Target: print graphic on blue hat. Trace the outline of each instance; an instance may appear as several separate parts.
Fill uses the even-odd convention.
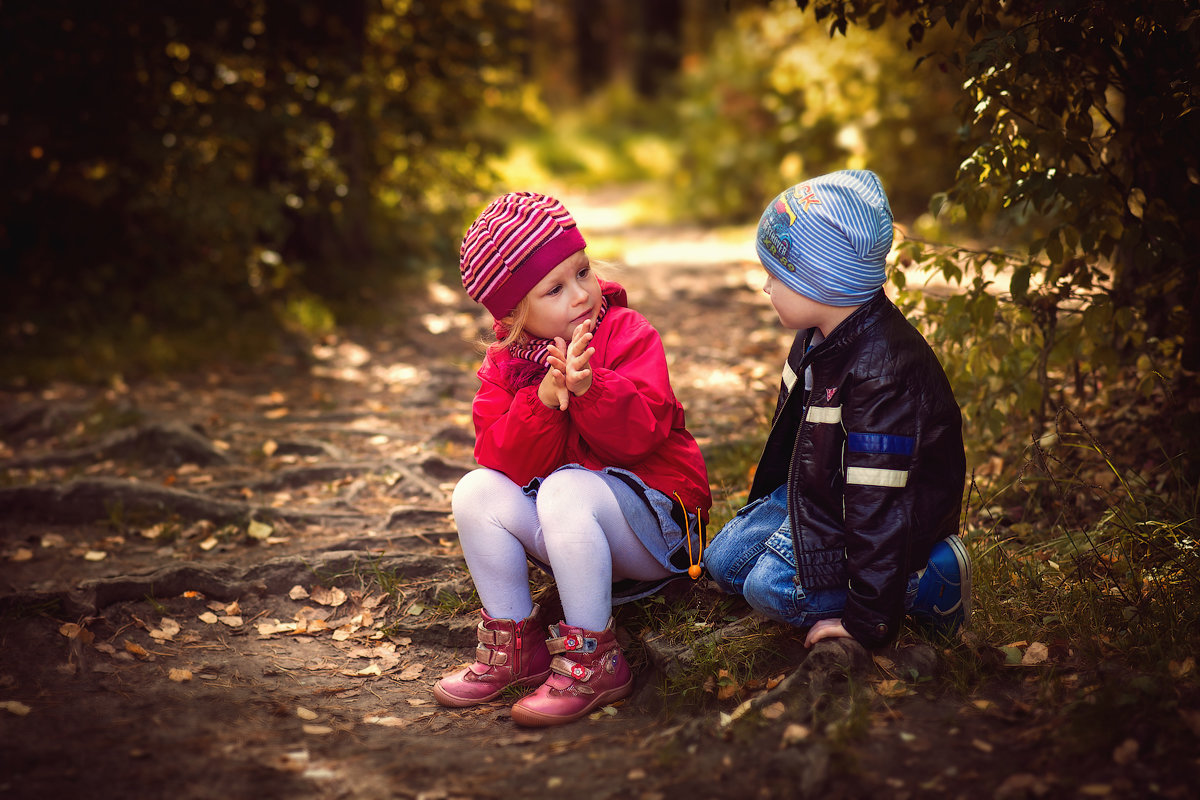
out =
[[[836,306],[860,305],[870,299],[884,282],[886,261],[892,242],[892,213],[880,181],[874,173],[864,170],[843,170],[807,180],[784,191],[767,206],[760,221],[756,239],[756,249],[765,268],[792,290],[819,302]]]

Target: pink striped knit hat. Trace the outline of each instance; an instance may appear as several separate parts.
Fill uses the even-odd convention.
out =
[[[493,200],[467,230],[460,252],[460,270],[464,287],[469,295],[483,306],[498,320],[510,314],[525,295],[547,274],[565,259],[587,246],[568,210],[555,198],[531,192],[512,192]]]

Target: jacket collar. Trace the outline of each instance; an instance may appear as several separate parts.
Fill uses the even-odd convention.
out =
[[[879,322],[885,310],[890,306],[891,302],[881,288],[872,298],[858,308],[837,326],[831,334],[805,354],[802,363],[807,363],[819,358],[832,356],[850,346],[869,329]],[[816,329],[808,329],[805,337],[806,349]]]

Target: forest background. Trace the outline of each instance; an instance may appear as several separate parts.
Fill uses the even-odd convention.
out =
[[[848,166],[874,169],[888,188],[900,225],[890,290],[942,358],[964,411],[971,469],[965,526],[979,565],[977,618],[988,638],[1063,641],[1096,657],[1137,660],[1149,678],[1126,698],[1144,708],[1173,708],[1200,638],[1197,468],[1199,460],[1200,276],[1193,240],[1200,227],[1199,11],[1194,3],[1057,0],[722,1],[376,0],[236,0],[178,5],[0,0],[0,171],[7,185],[0,199],[0,378],[9,389],[35,388],[52,380],[109,381],[309,345],[345,325],[370,325],[386,297],[453,273],[462,229],[491,195],[520,181],[636,185],[644,221],[751,224],[771,196],[806,176]],[[736,484],[754,462],[749,448],[732,446],[711,465],[718,478]]]

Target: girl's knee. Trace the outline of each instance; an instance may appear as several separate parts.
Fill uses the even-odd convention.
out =
[[[552,517],[574,516],[580,514],[594,515],[596,506],[595,493],[598,488],[607,489],[602,479],[586,471],[573,469],[564,469],[551,474],[542,481],[537,492],[537,508],[540,517],[544,518],[548,515]]]
[[[487,507],[503,481],[515,486],[509,478],[498,471],[486,468],[480,468],[467,473],[456,484],[452,494],[451,505],[453,513],[457,516],[466,511]]]

